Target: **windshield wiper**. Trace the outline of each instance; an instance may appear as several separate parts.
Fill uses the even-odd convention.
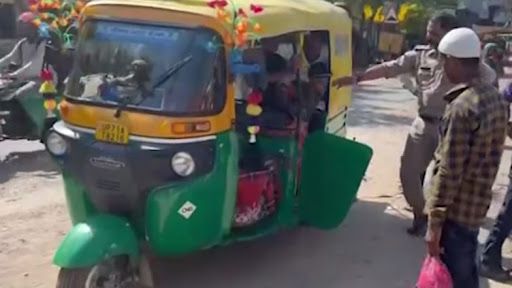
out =
[[[154,83],[153,90],[168,81],[174,74],[178,72],[184,67],[193,59],[193,55],[189,55],[172,66],[159,77],[158,81],[156,81],[155,85]]]

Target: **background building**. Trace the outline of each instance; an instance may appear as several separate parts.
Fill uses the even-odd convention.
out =
[[[17,29],[16,24],[18,15],[27,9],[27,2],[23,0],[0,0],[0,39],[13,38],[16,36]]]
[[[470,26],[475,24],[493,26],[502,26],[510,22],[512,1],[510,0],[458,0],[457,14],[466,26]]]

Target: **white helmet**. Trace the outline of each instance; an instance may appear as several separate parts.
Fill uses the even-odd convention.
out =
[[[466,28],[458,28],[450,31],[443,37],[438,46],[438,51],[446,55],[451,56],[457,58],[480,58],[481,52],[481,44],[480,40],[478,36],[472,29]]]

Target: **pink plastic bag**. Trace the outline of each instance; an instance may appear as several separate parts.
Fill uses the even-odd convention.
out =
[[[447,268],[444,263],[442,263],[440,259],[433,257],[428,256],[425,260],[422,267],[416,286],[416,288],[453,288],[453,284],[451,276]]]

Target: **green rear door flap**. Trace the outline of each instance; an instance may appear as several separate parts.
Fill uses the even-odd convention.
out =
[[[359,188],[365,173],[369,165],[373,152],[371,148],[363,144],[323,132],[317,132],[307,137],[304,147],[303,161],[299,202],[300,219],[307,224],[320,229],[332,229],[338,227],[347,215]]]

